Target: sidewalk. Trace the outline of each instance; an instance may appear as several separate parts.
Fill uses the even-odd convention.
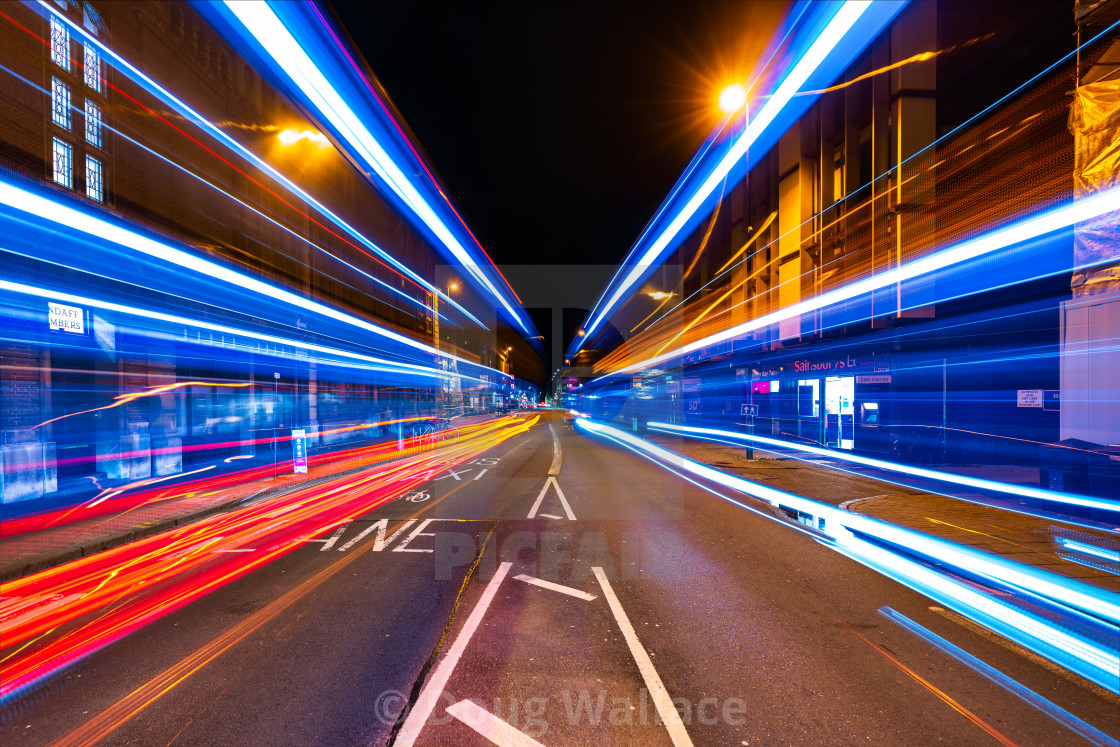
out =
[[[224,473],[208,473],[201,479],[187,478],[174,482],[137,486],[136,492],[122,494],[121,499],[148,497],[138,505],[123,506],[87,519],[75,519],[75,514],[90,506],[89,502],[22,519],[11,519],[4,522],[6,530],[0,538],[0,582],[10,581],[79,558],[197,521],[213,514],[239,507],[250,501],[267,500],[295,489],[358,472],[388,461],[439,447],[410,447],[398,452],[396,438],[369,443],[340,445],[341,449],[310,455],[307,474],[282,473],[274,478],[272,463]],[[453,419],[455,427],[474,425],[501,417],[497,415],[472,415]],[[35,525],[36,529],[12,535],[22,521]],[[283,468],[291,470],[291,460],[286,460]]]
[[[1065,560],[1056,554],[1052,530],[1057,527],[1081,533],[1112,547],[1120,537],[1107,531],[1009,511],[897,485],[868,476],[841,472],[826,465],[755,450],[756,459],[746,460],[744,448],[645,431],[637,435],[683,456],[746,479],[862,514],[1098,586],[1113,592],[1120,592],[1120,577],[1105,570]]]

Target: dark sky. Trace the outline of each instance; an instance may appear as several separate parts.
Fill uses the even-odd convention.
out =
[[[416,0],[399,3],[333,1],[337,15],[415,134],[472,230],[498,264],[616,264],[624,255],[705,136],[720,119],[714,101],[722,84],[747,77],[784,11],[785,1],[737,2],[551,2],[429,3]]]

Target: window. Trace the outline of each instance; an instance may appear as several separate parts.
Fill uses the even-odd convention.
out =
[[[101,60],[97,50],[91,43],[84,46],[84,81],[86,85],[95,91],[102,92]]]
[[[72,184],[72,149],[70,145],[56,138],[54,138],[53,145],[54,181],[59,184],[69,189]]]
[[[66,70],[70,70],[69,43],[69,31],[65,24],[57,17],[52,16],[51,21],[51,60]]]
[[[99,106],[90,100],[86,100],[85,105],[85,136],[87,143],[97,148],[101,148],[101,112]]]
[[[69,131],[71,124],[70,101],[70,91],[69,86],[56,78],[52,78],[52,119],[55,124]]]
[[[87,155],[85,159],[86,183],[86,196],[92,200],[99,202],[103,202],[103,179],[102,164],[99,160]]]

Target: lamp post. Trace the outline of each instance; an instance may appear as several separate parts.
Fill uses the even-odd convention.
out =
[[[723,112],[730,115],[742,108],[744,119],[744,134],[749,124],[749,90],[740,83],[734,83],[725,87],[719,95],[718,104]],[[749,153],[744,149],[744,203],[747,201],[746,191],[749,178]],[[754,415],[748,413],[743,424],[748,434],[753,433],[754,429]],[[753,448],[749,441],[745,451],[745,458],[753,461]],[[752,407],[746,409],[753,413],[753,393],[748,382],[747,389],[751,393]],[[749,209],[744,205],[744,215],[749,217]]]

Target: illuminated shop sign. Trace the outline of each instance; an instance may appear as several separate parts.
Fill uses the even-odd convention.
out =
[[[64,305],[53,302],[48,302],[48,323],[51,331],[62,331],[77,334],[85,334],[84,312],[82,308]]]
[[[842,359],[830,359],[813,361],[806,359],[794,361],[794,371],[799,373],[810,372],[833,372],[851,369],[868,370],[880,373],[890,373],[889,360],[874,358],[857,358],[850,355]]]

